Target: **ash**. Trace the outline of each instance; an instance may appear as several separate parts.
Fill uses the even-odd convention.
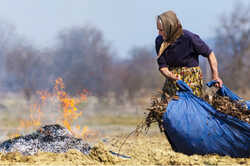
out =
[[[24,155],[33,155],[39,151],[41,152],[45,152],[62,153],[66,152],[70,149],[76,149],[80,151],[84,154],[88,154],[91,148],[89,144],[85,143],[82,139],[76,138],[74,138],[72,134],[65,128],[57,124],[52,124],[54,125],[47,125],[40,128],[35,132],[31,134],[23,136],[21,136],[11,139],[5,141],[0,144],[0,152],[2,153],[15,152],[19,152],[23,154]]]

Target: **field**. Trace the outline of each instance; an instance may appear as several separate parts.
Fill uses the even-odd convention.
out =
[[[156,125],[151,128],[148,133],[144,133],[139,136],[133,135],[127,138],[128,134],[132,132],[136,127],[137,124],[143,119],[146,105],[133,104],[119,105],[109,104],[99,101],[94,97],[88,99],[88,102],[82,103],[77,108],[82,111],[82,115],[74,122],[82,127],[86,127],[87,131],[84,138],[86,142],[92,145],[92,150],[89,155],[85,155],[75,150],[71,150],[66,153],[57,154],[40,152],[33,156],[23,156],[18,153],[0,154],[0,165],[58,165],[250,165],[250,158],[232,158],[227,156],[209,155],[202,156],[198,155],[189,156],[179,153],[174,152],[163,134],[161,133]],[[18,134],[26,134],[33,131],[38,127],[32,126],[28,128],[20,128],[20,120],[25,119],[29,120],[30,114],[28,105],[34,102],[32,101],[28,102],[22,99],[20,96],[10,94],[2,96],[1,106],[0,110],[1,114],[1,134],[0,141],[3,141]],[[57,104],[53,103],[54,104],[48,104],[43,108],[46,119],[41,120],[41,124],[57,123],[55,120],[61,115],[52,111],[57,108]],[[122,155],[120,156],[114,155],[109,152],[111,151]],[[146,102],[150,103],[150,99]]]

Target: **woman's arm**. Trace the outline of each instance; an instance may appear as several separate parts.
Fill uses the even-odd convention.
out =
[[[171,71],[169,71],[167,67],[162,67],[164,68],[160,68],[160,71],[162,75],[174,81],[179,80],[179,78],[174,75]]]
[[[212,73],[212,79],[216,81],[218,81],[219,85],[216,86],[222,87],[223,81],[220,79],[218,71],[218,66],[216,58],[213,52],[211,52],[208,57],[208,59]]]

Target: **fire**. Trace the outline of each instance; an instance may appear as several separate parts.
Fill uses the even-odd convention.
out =
[[[72,129],[73,123],[75,120],[79,118],[82,114],[82,112],[78,111],[76,105],[83,101],[86,101],[87,97],[86,98],[86,93],[81,93],[80,98],[75,99],[71,97],[65,92],[64,87],[65,87],[63,82],[62,78],[58,78],[55,83],[54,89],[57,97],[61,104],[63,115],[63,125],[74,135],[80,137],[84,137],[84,135],[87,131],[87,127],[84,127],[80,133],[79,131],[81,130],[79,125],[76,128],[76,132]],[[86,90],[82,92],[87,92]],[[79,133],[81,134],[78,134]]]
[[[20,128],[38,127],[42,125],[42,118],[45,118],[41,109],[43,105],[47,102],[51,102],[51,98],[55,97],[59,102],[60,103],[60,107],[61,109],[57,111],[59,111],[60,117],[55,121],[60,123],[64,126],[75,136],[83,139],[88,131],[88,127],[86,126],[81,129],[80,125],[74,126],[74,122],[81,116],[82,116],[82,112],[78,110],[77,105],[83,102],[87,102],[87,96],[88,92],[87,90],[83,90],[79,95],[79,97],[75,98],[72,97],[68,95],[65,91],[65,86],[63,82],[63,79],[59,77],[55,82],[53,91],[54,92],[50,93],[47,91],[38,91],[37,93],[39,96],[40,102],[41,103],[32,105],[30,109],[30,116],[28,120],[21,120],[20,124]],[[19,134],[15,134],[13,135],[17,135]]]

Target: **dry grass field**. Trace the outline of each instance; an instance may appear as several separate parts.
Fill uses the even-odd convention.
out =
[[[110,105],[108,106],[94,98],[89,98],[88,103],[80,103],[77,108],[82,111],[82,115],[73,122],[83,128],[87,128],[86,132],[83,139],[93,147],[89,155],[84,155],[78,151],[74,150],[71,150],[66,153],[60,153],[60,154],[40,152],[33,156],[24,156],[19,153],[0,154],[0,165],[250,165],[250,158],[232,158],[227,156],[209,155],[202,156],[200,155],[195,155],[189,156],[179,153],[174,152],[163,134],[161,133],[156,125],[151,128],[147,134],[142,134],[139,136],[133,135],[127,138],[125,137],[134,130],[136,126],[143,118],[145,110],[145,106],[129,104],[131,105]],[[29,105],[30,105],[36,100],[28,102],[18,95],[10,95],[3,95],[2,101],[0,103],[0,110],[1,114],[0,121],[1,131],[0,140],[1,142],[14,136],[17,134],[26,134],[31,132],[38,128],[37,126],[32,126],[25,128],[20,128],[20,121],[23,119],[30,120],[31,113]],[[58,102],[48,103],[42,108],[44,114],[40,120],[41,121],[41,125],[46,124],[56,123],[60,113],[53,111],[58,109]],[[124,155],[123,157],[111,154],[110,151]],[[76,127],[72,126],[72,130]]]

